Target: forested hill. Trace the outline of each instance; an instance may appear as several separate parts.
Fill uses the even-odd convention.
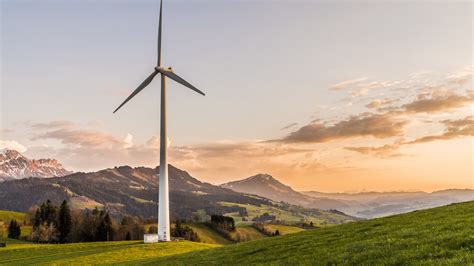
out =
[[[46,179],[32,178],[2,182],[0,184],[0,209],[25,212],[33,206],[50,199],[53,203],[58,204],[65,200],[69,201],[72,207],[81,209],[98,207],[105,208],[110,211],[112,215],[120,215],[124,214],[148,218],[157,216],[158,180],[159,167],[154,169],[142,167],[134,168],[123,166],[90,173],[77,173],[62,177]],[[203,209],[208,215],[213,214],[237,213],[246,214],[249,205],[258,208],[262,206],[274,206],[278,204],[262,197],[248,195],[217,186],[202,182],[191,176],[186,172],[170,165],[169,169],[170,181],[170,207],[172,211],[172,218],[191,219],[192,213]],[[353,220],[353,218],[340,213],[307,210],[297,207],[295,215],[292,219],[300,219],[310,215],[318,217],[330,224]],[[284,205],[287,210],[292,207]]]

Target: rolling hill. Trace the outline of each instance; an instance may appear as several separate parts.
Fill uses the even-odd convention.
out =
[[[474,202],[467,202],[388,217],[350,223],[277,237],[273,237],[231,245],[224,246],[187,242],[188,241],[151,244],[142,244],[137,241],[112,242],[53,245],[32,244],[20,241],[6,240],[9,247],[0,250],[0,260],[5,264],[112,264],[117,263],[134,265],[139,264],[180,265],[218,265],[293,264],[361,264],[380,265],[384,264],[401,265],[413,264],[466,265],[474,263],[474,217],[472,213]]]
[[[336,209],[350,215],[366,219],[380,217],[407,212],[415,210],[424,209],[460,202],[474,200],[474,190],[466,189],[453,189],[437,191],[430,193],[420,191],[412,192],[372,192],[350,193],[327,193],[315,191],[311,191],[299,192],[282,183],[270,175],[266,174],[260,174],[241,180],[226,183],[221,186],[238,192],[261,196],[278,202],[281,201],[307,208],[314,208],[326,210],[332,209]]]
[[[142,261],[154,264],[164,265],[177,264],[191,264],[195,265],[216,264],[222,265],[235,264],[247,265],[262,264],[280,264],[284,265],[301,264],[312,264],[316,262],[321,265],[333,264],[368,264],[372,265],[393,264],[401,265],[418,264],[467,265],[474,263],[474,217],[471,212],[474,208],[474,202],[466,202],[393,216],[345,224],[321,229],[302,232],[279,237],[268,238],[212,249],[152,260]]]
[[[157,209],[158,178],[159,168],[154,169],[142,167],[132,168],[128,166],[122,166],[89,173],[75,173],[67,176],[44,179],[40,178],[32,178],[0,182],[0,209],[27,212],[33,205],[38,205],[49,199],[57,204],[67,199],[73,208],[86,209],[91,209],[97,206],[109,210],[113,216],[129,215],[150,218],[157,216]],[[289,209],[293,206],[283,205],[265,198],[248,195],[200,181],[184,171],[170,165],[169,169],[170,181],[170,205],[172,220],[177,218],[191,220],[195,211],[203,210],[209,215],[214,214],[237,213],[246,211],[248,205],[257,208],[273,208],[277,210]],[[341,213],[337,213],[299,208],[294,207],[292,211],[292,219],[300,221],[308,216],[313,219],[319,219],[329,224],[355,220],[354,218]]]

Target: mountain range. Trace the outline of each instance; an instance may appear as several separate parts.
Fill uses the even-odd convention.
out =
[[[96,207],[107,209],[114,216],[130,215],[145,218],[156,218],[158,209],[158,181],[159,167],[155,168],[121,166],[95,172],[85,173],[80,172],[61,177],[12,179],[0,183],[0,209],[25,212],[49,199],[57,204],[64,200],[68,200],[74,209],[92,209]],[[255,218],[259,215],[266,213],[275,216],[277,220],[284,222],[298,222],[305,220],[312,221],[316,224],[337,224],[358,219],[336,211],[326,211],[299,207],[294,205],[282,204],[262,197],[244,194],[225,188],[200,181],[189,174],[169,164],[170,208],[172,212],[171,219],[192,219],[195,212],[202,209],[207,215],[216,214],[229,214],[242,221]]]
[[[64,176],[72,173],[64,168],[56,159],[47,159],[31,160],[14,150],[4,149],[0,151],[0,181],[19,179],[30,177],[39,177],[46,178]]]
[[[329,209],[336,209],[353,216],[364,218],[372,218],[385,216],[417,210],[430,208],[449,204],[459,202],[474,200],[474,190],[468,189],[454,189],[437,191],[429,193],[425,192],[372,192],[350,193],[328,193],[313,191],[299,192],[294,190],[288,186],[283,184],[268,174],[259,174],[248,178],[223,184],[221,186],[238,192],[257,195],[277,201],[282,201],[308,208]]]
[[[455,189],[431,192],[373,192],[351,193],[327,193],[315,191],[298,192],[268,174],[259,174],[242,180],[230,182],[217,186],[199,181],[188,173],[170,165],[170,203],[176,217],[189,219],[196,210],[205,210],[207,214],[220,213],[245,213],[249,206],[256,206],[261,209],[277,213],[295,213],[291,219],[296,220],[309,216],[324,217],[334,223],[353,219],[353,217],[373,218],[444,205],[456,202],[474,200],[474,190],[464,189]],[[14,150],[2,150],[0,154],[0,209],[24,211],[49,199],[58,202],[68,199],[74,207],[81,209],[99,207],[104,207],[117,215],[127,214],[146,218],[157,216],[158,169],[142,167],[133,168],[128,166],[117,167],[89,173],[70,173],[60,163],[53,159],[30,160]],[[335,214],[340,216],[333,220]]]

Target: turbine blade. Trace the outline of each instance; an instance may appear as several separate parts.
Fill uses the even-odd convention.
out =
[[[191,89],[200,94],[205,96],[205,93],[204,93],[176,74],[173,71],[165,69],[159,69],[160,73],[161,73],[171,79]]]
[[[160,67],[161,67],[162,56],[161,51],[161,45],[162,27],[162,0],[160,2],[160,9],[159,20],[158,35],[157,52],[157,66]]]
[[[131,99],[136,95],[148,85],[150,84],[153,79],[158,73],[159,72],[155,71],[143,81],[132,93],[113,113],[117,112],[117,111]]]

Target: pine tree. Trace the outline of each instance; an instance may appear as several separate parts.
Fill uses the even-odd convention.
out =
[[[19,238],[21,234],[21,230],[20,226],[15,219],[12,219],[10,222],[8,229],[8,238],[16,239],[20,239]]]
[[[59,239],[60,243],[65,243],[70,232],[71,231],[72,223],[70,210],[66,200],[64,200],[61,205],[60,207],[58,221]]]

